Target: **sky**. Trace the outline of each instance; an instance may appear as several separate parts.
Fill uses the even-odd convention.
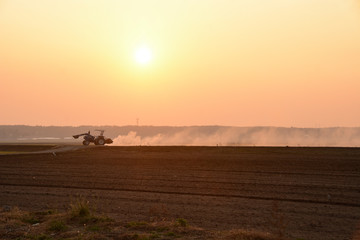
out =
[[[314,127],[331,127],[335,126],[360,127],[360,0],[134,0],[130,1],[52,0],[0,0],[0,124],[53,125],[172,125],[176,126],[195,125]]]

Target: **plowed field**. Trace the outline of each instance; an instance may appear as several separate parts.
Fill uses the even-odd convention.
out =
[[[186,219],[190,225],[213,230],[244,229],[253,229],[265,232],[284,231],[289,238],[316,239],[354,239],[360,224],[360,148],[297,148],[223,147],[142,147],[98,147],[80,148],[74,151],[52,153],[51,151],[38,154],[4,155],[0,156],[0,206],[17,206],[26,210],[66,209],[71,201],[81,196],[94,203],[99,210],[115,218],[130,221],[182,218]],[[20,150],[13,147],[10,151]]]

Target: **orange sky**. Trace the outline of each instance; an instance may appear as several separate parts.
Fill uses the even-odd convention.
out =
[[[102,1],[76,0],[32,1],[0,0],[0,124],[61,125],[120,125],[135,124],[138,117],[141,125],[207,125],[325,127],[332,126],[360,126],[360,2],[356,0],[199,0],[164,0]],[[152,51],[152,60],[146,64],[139,64],[135,59],[135,51],[142,46],[146,46]]]

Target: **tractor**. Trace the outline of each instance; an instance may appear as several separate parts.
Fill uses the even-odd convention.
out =
[[[109,144],[113,143],[113,140],[104,136],[103,137],[104,130],[94,130],[100,132],[100,135],[96,136],[94,136],[90,134],[90,131],[88,131],[88,133],[79,134],[77,135],[73,135],[74,138],[77,139],[81,136],[85,136],[83,138],[83,145],[88,145],[92,142],[96,145],[102,145]]]

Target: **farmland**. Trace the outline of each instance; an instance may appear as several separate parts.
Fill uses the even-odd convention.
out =
[[[290,239],[355,239],[360,226],[360,148],[303,148],[281,147],[153,147],[147,146],[125,147],[71,147],[72,151],[63,152],[50,149],[54,146],[43,146],[38,149],[45,152],[37,154],[12,154],[0,155],[0,206],[16,206],[27,211],[44,211],[50,209],[66,210],[73,199],[83,198],[96,205],[97,210],[115,219],[123,221],[143,221],[147,222],[163,220],[186,219],[190,225],[211,231],[221,231],[235,229],[250,229],[262,232],[276,233],[280,231]],[[1,146],[1,151],[18,152],[24,151],[21,145]],[[37,148],[26,148],[33,150]]]

